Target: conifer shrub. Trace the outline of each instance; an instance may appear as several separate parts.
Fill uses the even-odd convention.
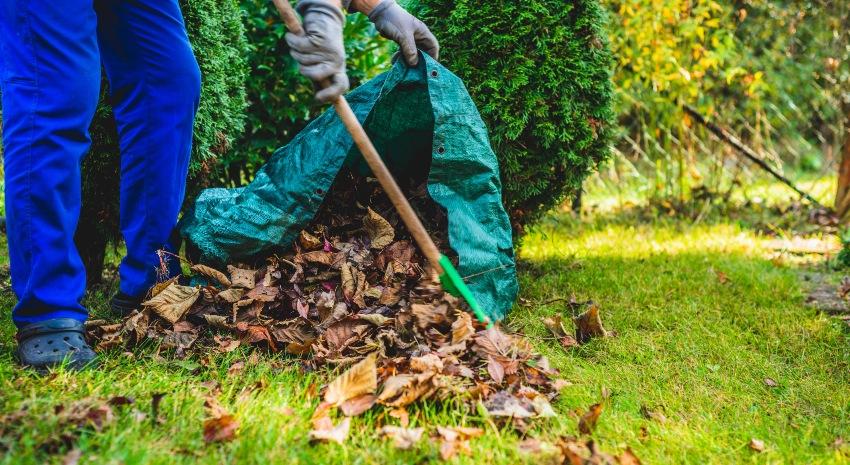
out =
[[[491,142],[500,162],[505,204],[517,232],[566,198],[579,192],[582,182],[609,154],[613,93],[610,75],[612,60],[606,36],[606,15],[598,0],[492,0],[483,5],[477,0],[411,0],[412,7],[441,42],[441,62],[464,81],[490,131]]]

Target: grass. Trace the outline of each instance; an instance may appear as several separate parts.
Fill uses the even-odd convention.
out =
[[[577,413],[598,401],[604,387],[611,396],[593,437],[606,451],[617,452],[629,445],[645,463],[849,463],[848,451],[833,447],[836,438],[850,438],[850,342],[845,324],[806,307],[798,269],[770,260],[764,238],[738,225],[715,221],[693,226],[667,219],[637,226],[616,217],[601,217],[582,223],[566,215],[552,215],[527,237],[520,251],[522,298],[506,324],[523,331],[573,385],[566,388],[555,405],[560,417],[535,424],[528,435],[545,439],[577,434]],[[81,463],[367,463],[415,463],[437,460],[437,445],[424,440],[415,451],[399,452],[374,435],[379,424],[396,422],[383,411],[370,412],[354,421],[350,440],[344,445],[309,445],[306,436],[319,387],[330,374],[303,372],[297,360],[263,354],[235,376],[226,372],[235,360],[251,360],[244,351],[188,362],[156,357],[153,349],[105,354],[101,368],[77,374],[60,371],[46,377],[16,368],[13,361],[13,327],[6,319],[0,325],[0,415],[27,409],[23,418],[0,425],[0,449],[9,448],[0,458],[3,464],[58,463],[68,446],[57,444],[55,406],[119,395],[135,396],[136,406],[115,408],[116,419],[99,432],[85,429],[73,444],[84,452]],[[484,421],[476,412],[430,402],[411,410],[412,425],[476,425],[485,427],[487,435],[472,442],[474,457],[460,457],[459,463],[497,463],[536,462],[517,452],[518,434]],[[593,341],[580,349],[563,350],[549,337],[540,320],[544,316],[568,311],[562,301],[547,302],[572,295],[601,303],[604,323],[617,337]],[[220,400],[241,422],[238,439],[230,443],[205,445],[202,438],[203,398],[212,379],[221,384]],[[159,423],[136,419],[132,409],[147,411],[153,393],[164,393]],[[96,317],[105,315],[105,292],[88,298]],[[663,412],[666,421],[650,420],[641,415],[642,407]],[[751,437],[765,441],[766,451],[758,454],[747,447]],[[13,298],[7,293],[2,296],[3,305],[12,306]],[[723,272],[730,278],[724,285],[716,273]],[[765,378],[776,380],[778,387],[766,386]]]

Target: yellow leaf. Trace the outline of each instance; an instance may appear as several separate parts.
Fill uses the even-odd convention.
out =
[[[373,352],[364,359],[351,367],[329,384],[324,397],[325,403],[330,405],[337,406],[350,399],[366,394],[370,394],[376,392],[377,386],[376,353]]]
[[[370,208],[363,220],[363,224],[371,240],[370,248],[380,249],[390,245],[394,239],[394,230],[387,220],[382,217]]]
[[[180,320],[186,312],[198,298],[200,294],[200,288],[196,287],[182,286],[175,283],[172,283],[154,297],[142,303],[142,306],[149,308],[159,316],[173,324]]]

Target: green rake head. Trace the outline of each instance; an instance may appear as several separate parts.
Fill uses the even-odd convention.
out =
[[[472,293],[448,257],[441,255],[439,263],[443,270],[443,272],[439,277],[441,283],[445,291],[454,296],[462,298],[467,302],[470,308],[480,322],[486,324],[488,329],[493,327],[493,322],[484,313],[482,309]]]

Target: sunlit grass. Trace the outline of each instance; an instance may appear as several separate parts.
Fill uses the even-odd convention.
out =
[[[669,220],[634,226],[623,220],[602,218],[583,224],[565,215],[549,217],[524,240],[520,253],[522,300],[506,324],[524,332],[573,385],[566,388],[555,406],[561,416],[554,420],[536,423],[528,435],[546,440],[578,433],[575,413],[598,401],[603,387],[612,394],[593,437],[608,451],[617,452],[629,445],[645,463],[847,463],[850,459],[831,444],[839,437],[850,438],[850,344],[844,324],[806,307],[797,269],[770,262],[764,238],[737,225],[722,222],[692,226]],[[153,349],[105,354],[100,368],[78,374],[64,373],[44,378],[13,366],[13,329],[7,319],[0,326],[0,415],[28,408],[25,418],[6,429],[0,443],[10,449],[0,460],[7,464],[57,462],[66,449],[43,449],[54,435],[57,421],[52,409],[86,398],[106,399],[114,395],[135,396],[136,406],[115,409],[117,419],[100,432],[86,431],[74,444],[83,451],[83,463],[335,463],[417,463],[437,460],[438,445],[425,441],[414,451],[400,452],[374,434],[379,425],[398,422],[379,409],[355,420],[347,445],[310,445],[306,437],[319,386],[331,375],[304,371],[298,360],[266,354],[237,375],[226,374],[233,361],[250,359],[245,351],[193,360],[194,365],[155,356]],[[410,410],[413,426],[478,425],[488,433],[472,443],[474,456],[461,458],[458,463],[499,463],[536,462],[517,452],[518,434],[485,421],[476,412],[430,402]],[[541,322],[542,316],[568,312],[562,297],[599,301],[606,327],[617,332],[616,337],[594,341],[579,349],[563,350],[549,337]],[[202,440],[203,400],[213,380],[220,384],[219,399],[241,422],[238,438],[231,443],[207,445]],[[148,412],[152,393],[165,393],[158,423],[134,419],[133,408]],[[98,316],[105,316],[105,292],[88,299]],[[664,412],[665,422],[643,418],[641,407]],[[759,454],[747,448],[751,437],[765,441],[768,450]],[[778,387],[765,386],[764,378],[776,380]],[[13,298],[6,294],[1,302],[10,307]],[[729,282],[722,283],[717,273],[725,273]]]

